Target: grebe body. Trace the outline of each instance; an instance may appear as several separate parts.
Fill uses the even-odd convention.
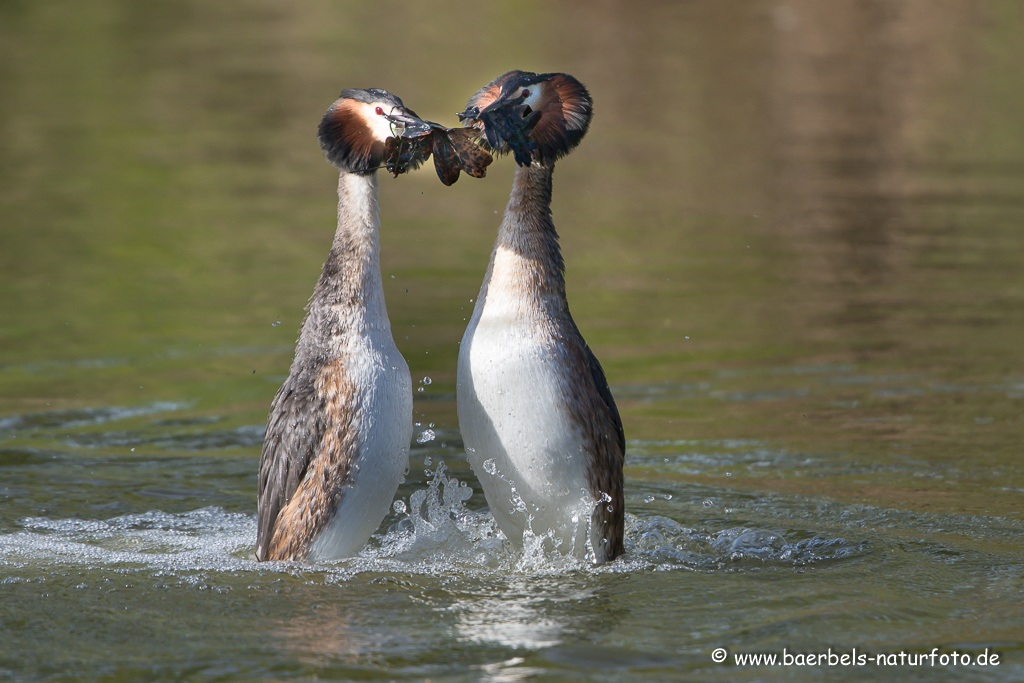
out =
[[[257,560],[314,561],[356,555],[385,516],[408,469],[412,426],[412,385],[408,366],[394,343],[384,299],[379,260],[377,168],[381,166],[384,144],[403,120],[416,121],[398,98],[382,90],[345,90],[323,117],[318,134],[325,156],[339,169],[337,229],[331,249],[307,308],[289,375],[272,402],[259,470]]]
[[[511,195],[472,316],[460,346],[457,387],[459,424],[468,457],[498,525],[513,544],[522,545],[530,532],[561,552],[602,564],[621,554],[624,516],[622,481],[624,438],[621,420],[602,369],[572,320],[566,297],[563,262],[550,210],[554,162],[580,142],[589,124],[592,103],[584,87],[570,75],[509,72],[482,89],[470,100],[463,117],[482,129],[491,147],[514,152],[518,163]]]

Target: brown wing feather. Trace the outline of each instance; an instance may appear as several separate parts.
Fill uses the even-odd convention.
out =
[[[356,391],[348,378],[343,361],[335,361],[285,381],[273,405],[261,460],[257,558],[263,560],[304,560],[308,554],[312,544],[334,515],[351,475],[351,466],[358,450],[359,439],[353,428]]]
[[[292,498],[306,474],[307,470],[323,439],[326,427],[323,401],[310,378],[290,376],[278,391],[272,404],[262,451],[259,471],[257,559],[262,560],[270,559],[269,550],[280,511]]]
[[[588,367],[597,389],[608,411],[609,416],[613,423],[616,434],[616,443],[620,452],[625,453],[625,438],[623,425],[615,402],[602,367],[590,348],[586,345]]]
[[[587,366],[596,391],[595,420],[589,424],[594,451],[595,466],[591,473],[592,493],[599,499],[606,493],[612,500],[600,502],[593,514],[593,524],[601,530],[601,535],[608,543],[603,549],[595,548],[598,561],[611,561],[623,552],[624,509],[623,473],[625,449],[625,437],[622,421],[601,365],[589,347],[584,344]],[[609,424],[612,428],[611,434],[608,429]]]

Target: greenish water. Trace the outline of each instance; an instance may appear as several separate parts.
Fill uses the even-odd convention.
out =
[[[1016,2],[735,2],[568,4],[267,3],[0,2],[0,677],[15,680],[490,680],[1019,680],[1024,678],[1024,267],[1024,14]],[[386,87],[426,118],[449,123],[479,86],[510,68],[570,71],[590,87],[597,113],[587,139],[555,172],[554,218],[561,233],[573,316],[605,367],[627,429],[627,556],[599,570],[508,552],[500,544],[462,450],[454,406],[455,360],[511,182],[511,159],[497,160],[486,179],[443,188],[429,169],[381,183],[382,267],[393,330],[418,385],[413,470],[398,494],[409,511],[392,513],[359,559],[313,567],[253,563],[256,472],[266,410],[290,363],[297,326],[333,235],[336,177],[315,144],[318,118],[343,87]],[[999,653],[997,666],[736,666],[731,655],[781,651]],[[731,653],[724,665],[711,660],[719,646]]]

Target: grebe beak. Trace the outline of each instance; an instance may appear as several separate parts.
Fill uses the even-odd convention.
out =
[[[403,137],[407,138],[425,135],[431,131],[431,124],[417,117],[412,112],[405,110],[385,116],[392,125],[397,137]]]
[[[458,115],[461,121],[471,120],[482,124],[485,137],[489,146],[499,151],[505,144],[512,151],[518,165],[526,166],[531,163],[536,143],[529,138],[529,133],[541,118],[541,112],[531,110],[524,102],[525,98],[521,97],[500,97],[482,110],[477,106],[470,107]]]

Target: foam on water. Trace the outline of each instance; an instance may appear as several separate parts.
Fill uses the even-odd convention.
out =
[[[106,520],[27,518],[20,521],[21,531],[0,535],[0,564],[8,568],[54,565],[108,566],[122,568],[155,568],[173,570],[204,570],[229,571],[247,566],[255,531],[255,519],[251,515],[227,512],[220,508],[209,507],[181,514],[174,514],[157,511],[121,516]]]
[[[766,566],[801,567],[857,556],[869,551],[866,544],[851,544],[841,539],[812,538],[790,543],[780,531],[735,527],[716,532],[686,527],[667,517],[626,515],[625,556],[600,568],[550,550],[543,537],[527,532],[520,550],[507,541],[488,512],[465,508],[473,489],[449,474],[443,461],[432,471],[426,488],[414,491],[408,502],[396,501],[397,520],[387,530],[374,535],[358,557],[306,567],[288,563],[257,563],[251,556],[257,526],[253,515],[209,507],[178,514],[155,511],[101,520],[26,518],[19,521],[20,530],[0,535],[0,565],[8,570],[53,565],[108,567],[123,571],[156,569],[172,573],[255,571],[260,573],[323,570],[335,581],[363,572],[388,572],[418,574],[468,574],[499,572],[532,575],[571,572],[622,572],[683,569],[712,571]]]

